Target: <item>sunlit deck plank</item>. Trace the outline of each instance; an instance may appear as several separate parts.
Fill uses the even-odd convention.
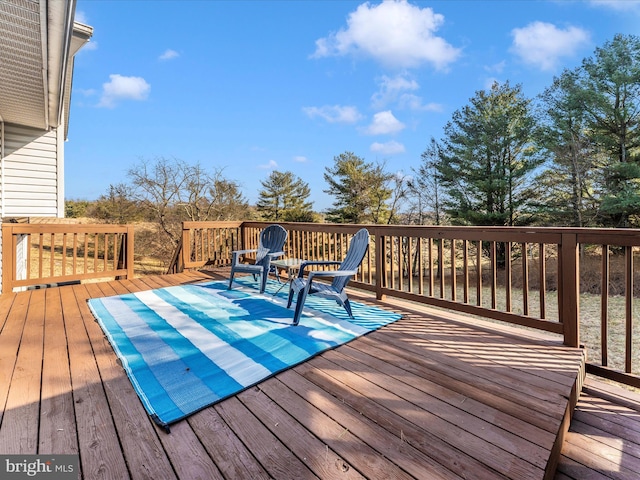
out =
[[[16,454],[21,453],[36,454],[38,450],[38,437],[42,372],[43,345],[44,341],[45,299],[45,293],[42,289],[31,292],[26,292],[22,295],[27,302],[25,309],[16,311],[18,321],[22,323],[22,316],[26,316],[14,369],[11,376],[9,390],[4,410],[0,432],[0,452],[8,454]]]
[[[40,427],[38,453],[51,453],[64,452],[75,453],[79,451],[74,410],[74,400],[70,372],[68,345],[67,335],[62,312],[63,308],[61,301],[61,290],[51,288],[44,291],[46,303],[45,307],[44,340],[42,367],[42,385],[40,405]]]

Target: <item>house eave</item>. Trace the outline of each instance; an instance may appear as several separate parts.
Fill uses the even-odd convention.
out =
[[[66,124],[73,64],[73,56],[84,43],[91,37],[92,31],[91,27],[74,22],[76,0],[38,0],[34,1],[16,0],[0,0],[0,63],[3,67],[0,71],[0,116],[5,122],[47,130]]]

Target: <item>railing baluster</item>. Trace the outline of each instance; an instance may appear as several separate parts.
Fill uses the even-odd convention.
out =
[[[44,249],[44,235],[45,234],[41,233],[38,235],[39,239],[39,256],[38,275],[41,279],[43,276],[43,271],[44,265],[43,267]]]
[[[457,286],[456,278],[457,272],[456,260],[457,262],[456,255],[456,243],[453,238],[451,241],[451,247],[450,251],[451,257],[451,300],[455,302],[457,299],[457,290],[456,292]]]
[[[505,247],[505,297],[506,305],[505,310],[508,312],[512,312],[512,271],[511,266],[512,250],[511,252],[512,247],[511,242],[506,242]]]
[[[633,291],[634,285],[633,278],[634,266],[633,257],[633,246],[625,246],[625,282],[626,286],[625,291],[625,361],[625,373],[632,373],[632,353],[633,316]]]
[[[394,237],[389,237],[390,243],[390,282],[391,288],[396,289],[394,265],[396,264],[395,260]]]
[[[610,268],[609,255],[609,245],[602,245],[601,294],[601,313],[600,317],[601,323],[601,364],[606,367],[608,364],[608,309],[609,287],[609,272]]]
[[[418,290],[418,294],[423,295],[424,293],[424,280],[423,257],[423,250],[422,237],[418,237],[416,246],[417,250],[417,258]]]
[[[404,287],[404,273],[405,269],[404,260],[404,246],[403,241],[404,237],[399,236],[397,237],[398,253],[398,290],[402,291]]]
[[[529,315],[529,284],[528,261],[528,243],[521,243],[522,253],[522,283],[523,305],[523,311],[524,315]]]
[[[546,255],[545,246],[542,242],[538,244],[539,258],[539,282],[540,298],[540,311],[539,318],[544,319],[546,318],[546,289],[547,291],[546,282]]]
[[[444,299],[445,287],[444,257],[444,239],[440,238],[437,243],[438,243],[438,269],[437,273],[439,277],[439,297]]]
[[[476,271],[476,302],[477,306],[483,306],[482,283],[482,247],[482,242],[480,239],[477,243],[477,249],[476,254],[477,260]]]
[[[469,302],[469,270],[468,247],[468,240],[464,239],[462,244],[463,248],[463,302],[468,305]]]
[[[104,234],[104,240],[103,261],[103,271],[107,271],[108,269],[108,238],[109,238],[108,234]]]
[[[433,239],[429,236],[428,243],[428,255],[429,269],[428,267],[429,273],[429,296],[434,296],[434,288],[433,255]]]
[[[77,273],[77,265],[78,243],[78,233],[74,231],[73,236],[73,246],[72,267],[72,275],[76,275]]]
[[[55,275],[54,265],[55,237],[55,233],[54,235],[53,233],[49,235],[49,256],[48,254],[49,262],[49,276],[52,277]]]
[[[492,240],[490,248],[490,254],[491,276],[491,308],[496,310],[497,304],[497,257],[496,242]]]
[[[406,255],[407,263],[407,291],[413,293],[413,237],[407,236],[407,257]]]

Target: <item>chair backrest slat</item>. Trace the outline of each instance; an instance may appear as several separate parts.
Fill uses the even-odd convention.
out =
[[[256,264],[261,264],[266,260],[267,254],[283,250],[287,235],[287,231],[280,225],[275,224],[267,226],[260,234],[258,250],[256,254]]]
[[[351,239],[347,253],[338,270],[355,270],[360,266],[369,247],[369,233],[367,229],[361,229]],[[332,286],[338,291],[342,291],[346,286],[352,277],[335,277]]]

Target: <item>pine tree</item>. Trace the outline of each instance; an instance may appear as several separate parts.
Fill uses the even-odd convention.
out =
[[[324,178],[329,186],[325,192],[335,197],[333,207],[327,211],[327,218],[331,221],[338,223],[351,223],[356,224],[369,223],[386,224],[394,214],[388,204],[392,196],[390,185],[393,175],[385,172],[383,164],[376,164],[368,163],[351,152],[346,152],[334,158],[334,166],[325,168]]]
[[[256,204],[256,208],[265,220],[270,221],[308,222],[313,221],[312,202],[307,201],[310,195],[309,185],[289,171],[285,172],[273,171],[267,179],[261,182],[263,188],[259,193],[259,198]]]
[[[534,169],[541,164],[534,141],[535,120],[530,111],[530,100],[523,97],[520,86],[512,88],[508,82],[502,85],[494,83],[490,91],[478,91],[468,105],[454,113],[452,119],[445,127],[445,135],[440,150],[440,160],[437,166],[438,176],[446,194],[444,202],[445,211],[455,224],[510,226],[527,223],[521,212],[528,200],[526,183]]]
[[[555,78],[552,86],[546,89],[541,98],[544,111],[542,115],[543,126],[540,137],[540,143],[550,156],[548,168],[537,177],[532,188],[537,191],[538,202],[536,214],[545,224],[582,227],[595,225],[598,211],[598,182],[602,159],[593,140],[589,134],[585,113],[580,100],[581,94],[578,83],[579,71],[564,71],[560,77]]]
[[[593,141],[606,153],[604,194],[600,207],[600,212],[604,219],[605,225],[623,227],[634,226],[633,217],[640,215],[640,164],[637,159],[640,148],[640,40],[637,36],[617,34],[613,40],[596,49],[594,56],[584,60],[579,72],[581,95],[581,106],[584,110]]]

